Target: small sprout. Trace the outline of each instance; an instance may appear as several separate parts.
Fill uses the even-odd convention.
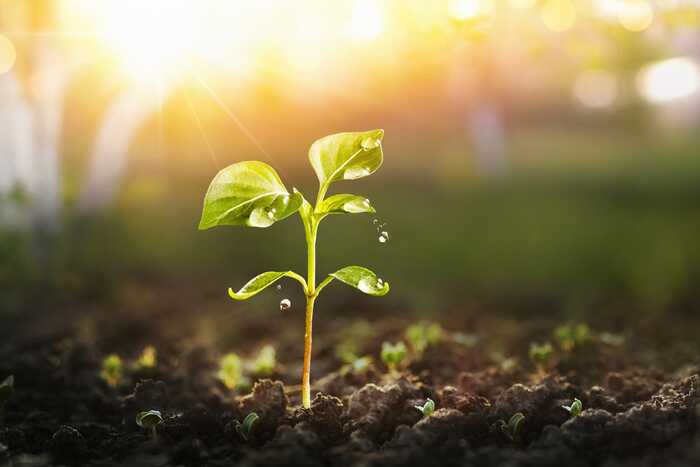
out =
[[[139,412],[136,416],[135,421],[138,426],[143,428],[147,430],[151,433],[153,440],[157,440],[157,434],[156,427],[163,422],[163,418],[160,411],[156,410],[151,410],[147,411]]]
[[[235,421],[235,427],[236,431],[246,442],[250,439],[252,432],[253,426],[259,417],[255,412],[251,412],[244,418],[243,422]]]
[[[313,311],[316,299],[324,288],[336,280],[369,295],[382,297],[390,291],[389,283],[381,279],[372,271],[364,267],[352,265],[341,268],[317,283],[316,270],[316,242],[320,222],[330,215],[342,214],[375,213],[375,209],[366,197],[352,194],[336,194],[326,197],[333,183],[344,180],[356,180],[370,175],[379,169],[383,162],[382,139],[385,131],[377,129],[363,132],[347,132],[330,135],[315,141],[309,149],[309,161],[320,183],[314,206],[296,189],[288,190],[273,167],[261,161],[244,161],[233,164],[219,171],[212,181],[205,196],[199,229],[204,230],[218,226],[241,226],[265,228],[298,212],[304,227],[307,253],[307,278],[291,270],[265,272],[253,278],[237,291],[229,288],[229,296],[235,300],[247,300],[286,276],[299,282],[306,298],[304,345],[301,390],[302,407],[311,407],[311,368]],[[280,301],[280,309],[284,311],[292,305],[287,298]],[[386,242],[388,234],[381,236]]]
[[[549,367],[552,355],[554,350],[551,344],[548,342],[543,344],[531,343],[529,351],[529,356],[531,360],[535,365],[540,373],[545,373]]]
[[[137,360],[136,364],[137,368],[142,369],[151,369],[156,367],[157,361],[157,352],[154,346],[146,346],[143,350]]]
[[[9,374],[0,384],[0,412],[4,411],[4,407],[7,402],[12,394],[14,390],[14,376]]]
[[[525,416],[520,412],[518,412],[511,416],[507,423],[502,419],[497,421],[496,425],[500,430],[503,435],[507,437],[510,441],[514,442],[518,440],[520,436],[522,429],[523,424],[525,420]]]
[[[276,352],[273,346],[269,345],[265,345],[260,351],[258,355],[252,363],[252,369],[254,374],[260,376],[271,376],[276,366]]]
[[[435,411],[435,403],[432,399],[428,398],[423,406],[418,405],[414,406],[414,407],[422,413],[424,417],[430,417]]]
[[[228,353],[221,358],[220,363],[220,367],[217,373],[217,377],[228,389],[232,390],[239,386],[243,385],[247,383],[247,378],[244,377],[243,372],[243,365],[242,361],[238,355],[234,353]]]
[[[566,410],[566,411],[570,413],[571,417],[575,417],[579,416],[583,409],[583,407],[582,402],[577,398],[575,398],[570,406],[563,405],[562,408]]]
[[[387,342],[383,342],[381,352],[381,359],[386,365],[390,372],[394,373],[401,362],[405,359],[407,352],[405,344],[401,341],[394,344]]]
[[[591,339],[591,331],[587,324],[580,323],[578,324],[568,323],[558,327],[554,331],[554,336],[558,342],[561,349],[567,352],[569,352],[586,344]]]
[[[112,387],[116,387],[122,379],[123,373],[123,364],[121,358],[115,354],[109,354],[103,361],[100,375],[107,384]]]
[[[417,355],[421,355],[427,347],[440,343],[443,338],[444,332],[441,326],[436,323],[428,323],[422,322],[411,326],[407,329],[405,335],[413,350]]]

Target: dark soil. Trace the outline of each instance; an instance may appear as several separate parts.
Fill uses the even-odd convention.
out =
[[[82,465],[162,466],[299,465],[347,466],[434,465],[519,466],[700,466],[700,367],[696,341],[697,323],[687,317],[672,330],[667,319],[638,321],[633,328],[618,329],[625,337],[624,343],[596,334],[586,343],[569,351],[558,350],[550,332],[556,323],[481,319],[479,326],[445,319],[445,337],[419,355],[411,351],[402,371],[391,376],[378,358],[382,340],[400,340],[407,323],[390,314],[367,329],[346,320],[318,325],[314,359],[314,397],[310,410],[300,409],[298,387],[302,330],[286,322],[288,330],[253,320],[239,331],[240,341],[230,337],[208,340],[197,334],[183,315],[180,333],[164,332],[167,315],[100,321],[107,315],[95,311],[90,325],[55,317],[38,327],[17,321],[4,328],[5,343],[0,354],[0,377],[15,375],[15,390],[5,407],[0,437],[0,466]],[[263,338],[277,346],[279,364],[271,378],[253,378],[252,388],[230,391],[215,377],[220,353],[234,350],[246,356],[255,354],[255,342]],[[360,369],[342,365],[333,351],[347,338],[355,340],[359,353],[374,356],[374,362]],[[549,370],[537,371],[526,356],[530,342],[550,339],[556,348]],[[114,388],[100,377],[101,360],[111,352],[123,352],[125,375]],[[134,422],[137,412],[160,409],[164,418],[155,440]],[[145,344],[152,344],[159,350],[156,368],[136,369],[132,363]],[[511,440],[499,427],[498,420],[506,421],[518,411],[526,415],[522,430]],[[253,411],[259,415],[248,441],[239,434],[235,424]],[[414,407],[429,398],[435,400],[437,412],[426,418]],[[563,407],[577,397],[583,402],[583,412],[573,419]],[[468,340],[454,332],[476,332]]]

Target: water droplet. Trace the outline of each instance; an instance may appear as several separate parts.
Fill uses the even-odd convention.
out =
[[[364,199],[363,204],[365,207],[369,208],[371,204],[370,205],[370,200],[368,199]]]
[[[383,236],[380,235],[378,238],[378,241],[381,243],[385,243],[387,242],[387,238]]]
[[[274,220],[275,219],[271,218],[265,208],[261,207],[256,207],[258,208],[253,209],[248,220],[248,225],[255,227],[267,227],[273,224]]]
[[[376,225],[379,223],[379,220],[375,218],[376,219],[373,219],[372,223]]]
[[[366,137],[361,143],[361,145],[364,150],[368,150],[376,148],[380,145],[381,141],[379,139],[372,137]]]
[[[277,284],[276,287],[277,290],[280,291],[282,290],[282,286],[281,284]]]
[[[368,279],[362,278],[358,283],[358,287],[362,292],[367,293],[371,292],[373,289],[372,285],[370,283]]]
[[[382,231],[380,235],[386,238],[387,241],[389,239],[389,235],[387,231]]]
[[[384,283],[382,278],[377,278],[377,284],[376,284],[378,288],[383,288]]]
[[[286,311],[291,308],[291,302],[289,299],[285,298],[280,301],[280,311]]]

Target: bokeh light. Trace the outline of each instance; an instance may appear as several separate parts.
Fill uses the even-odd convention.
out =
[[[620,3],[618,13],[618,19],[621,25],[626,29],[635,32],[645,31],[652,23],[654,17],[654,13],[651,4],[645,0],[628,0]]]
[[[637,77],[637,86],[641,95],[651,102],[660,103],[672,101],[689,96],[697,92],[700,87],[700,69],[695,61],[686,57],[676,57],[651,64],[641,69]]]
[[[0,34],[0,74],[4,74],[13,68],[16,60],[16,51],[13,43],[4,35]]]
[[[563,32],[572,28],[576,21],[576,9],[574,3],[570,0],[549,0],[542,6],[541,13],[541,19],[547,28],[555,32]]]
[[[582,72],[574,83],[573,94],[576,100],[583,106],[588,108],[597,109],[607,108],[613,105],[617,98],[619,93],[619,81],[613,73],[603,70],[590,70]]]

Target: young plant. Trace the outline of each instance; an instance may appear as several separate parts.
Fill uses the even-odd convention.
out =
[[[4,414],[4,409],[5,405],[14,391],[14,376],[9,374],[0,384],[0,415]]]
[[[141,412],[136,415],[135,421],[138,426],[143,428],[150,432],[153,440],[157,440],[157,426],[163,422],[163,418],[160,411],[156,410],[150,410]]]
[[[254,374],[260,376],[271,376],[276,366],[276,352],[273,346],[269,345],[265,345],[260,351],[257,357],[252,361],[252,369]]]
[[[123,364],[121,358],[115,354],[109,354],[103,361],[100,375],[107,384],[112,387],[116,387],[122,379],[123,373]]]
[[[396,373],[397,368],[406,357],[407,353],[407,349],[405,345],[402,341],[393,344],[389,342],[383,342],[380,356],[383,362],[384,362],[391,373]]]
[[[428,346],[435,345],[441,342],[443,338],[444,332],[441,326],[436,323],[428,323],[422,322],[408,327],[405,334],[405,335],[414,352],[418,355],[422,355],[422,354]]]
[[[506,422],[502,419],[497,421],[495,424],[502,434],[512,442],[519,441],[522,430],[523,425],[525,420],[525,416],[521,412],[517,412]]]
[[[588,343],[591,338],[591,331],[588,325],[581,323],[578,324],[569,323],[559,326],[554,331],[554,337],[559,343],[561,349],[567,352],[573,351],[574,349],[579,348]]]
[[[242,423],[236,420],[235,425],[236,432],[246,441],[249,440],[252,433],[253,426],[260,417],[254,412],[250,412],[244,419]]]
[[[551,344],[548,342],[543,344],[531,343],[529,351],[529,356],[531,360],[537,368],[539,373],[544,374],[549,368],[554,349]]]
[[[562,408],[568,412],[571,416],[572,418],[580,415],[583,409],[583,406],[581,401],[577,398],[575,398],[570,406],[563,405]]]
[[[213,179],[206,194],[199,229],[203,230],[218,226],[243,226],[265,228],[298,212],[305,231],[307,251],[307,278],[293,271],[267,271],[253,278],[238,291],[229,288],[229,295],[235,300],[247,300],[283,277],[288,277],[300,282],[306,298],[304,353],[302,376],[302,405],[308,409],[311,403],[310,384],[313,315],[315,302],[322,289],[335,279],[370,295],[381,296],[389,292],[389,285],[368,269],[358,266],[347,266],[329,275],[321,283],[316,284],[316,243],[320,221],[333,214],[375,213],[368,199],[354,194],[336,194],[325,198],[331,184],[338,181],[359,179],[370,175],[380,168],[383,161],[381,142],[384,134],[383,130],[341,133],[324,137],[313,143],[309,151],[309,159],[320,183],[315,204],[311,205],[298,190],[288,191],[275,170],[267,164],[259,161],[247,161],[233,164],[220,171]]]
[[[423,406],[417,405],[413,406],[422,413],[424,417],[430,417],[435,411],[435,403],[432,399],[428,398],[424,404]]]
[[[217,377],[228,389],[232,390],[239,386],[248,384],[247,378],[243,374],[243,363],[240,357],[234,353],[228,353],[221,358],[219,365],[219,369],[217,373]]]
[[[136,367],[139,369],[151,369],[156,367],[157,361],[157,352],[154,346],[150,346],[145,347],[142,352],[139,356],[136,363]]]

